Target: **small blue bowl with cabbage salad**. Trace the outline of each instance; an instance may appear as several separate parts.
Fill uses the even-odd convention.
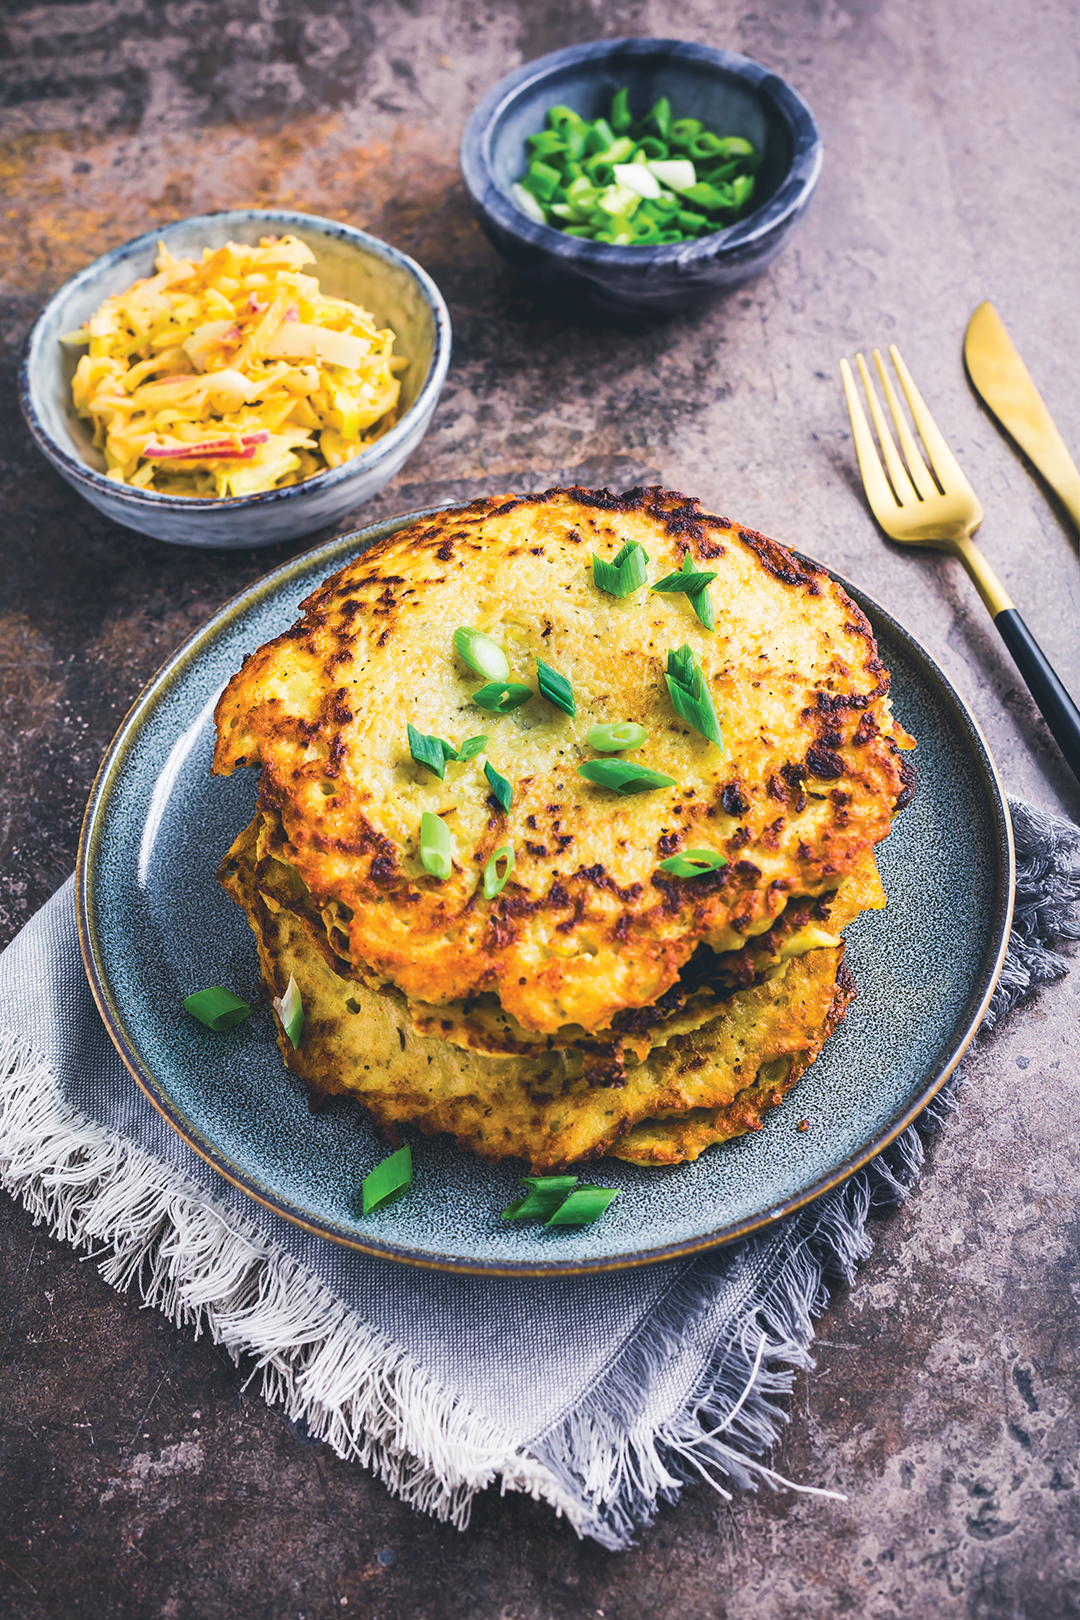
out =
[[[412,258],[348,225],[291,211],[242,209],[199,216],[164,226],[111,251],[85,269],[51,298],[29,334],[20,371],[20,402],[33,439],[63,478],[95,507],[120,524],[174,544],[233,548],[262,546],[295,539],[339,522],[379,490],[415,450],[430,423],[447,371],[452,340],[448,311],[436,284]],[[202,261],[204,252],[291,238],[303,243],[313,257],[297,271],[318,279],[318,293],[284,295],[272,265],[235,285],[235,274],[199,293],[207,307],[188,320],[180,280],[173,285],[155,262]],[[79,338],[103,305],[153,277],[150,298],[176,293],[181,303],[158,314],[179,332],[170,363],[162,367],[153,341],[146,361],[140,348],[115,363],[107,333],[89,346]],[[382,367],[386,407],[363,413],[359,393],[379,383],[359,380],[358,357],[381,345],[393,359]],[[346,301],[366,313],[360,338],[313,324],[326,300]],[[274,451],[285,476],[271,487],[250,475]],[[199,394],[193,410],[184,390]],[[88,418],[88,400],[100,407]]]
[[[813,114],[796,90],[770,70],[744,56],[691,42],[620,38],[574,46],[530,62],[497,84],[471,114],[461,143],[461,166],[475,211],[488,238],[509,261],[531,278],[615,311],[668,313],[732,287],[765,269],[783,248],[805,213],[820,173],[823,147]],[[553,207],[544,195],[544,137],[563,134],[548,122],[551,110],[612,136],[612,153],[585,152],[587,175],[568,185],[565,164],[553,157],[548,182],[558,201]],[[646,120],[660,103],[673,124],[696,129],[698,148],[691,155],[689,142],[672,148]],[[610,207],[612,229],[597,228],[597,205]],[[587,161],[614,157],[599,176]]]

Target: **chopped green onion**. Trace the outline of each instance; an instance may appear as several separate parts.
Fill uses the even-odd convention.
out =
[[[741,160],[737,158],[732,161],[722,162],[716,167],[701,175],[700,178],[710,184],[715,186],[724,181],[732,180],[743,165]]]
[[[492,794],[504,812],[508,812],[511,806],[513,794],[513,788],[511,782],[499,773],[490,762],[486,761],[484,767],[484,773],[491,789]]]
[[[641,199],[638,192],[616,181],[603,192],[596,205],[603,213],[611,216],[613,230],[622,225],[625,229],[625,223],[636,210]]]
[[[675,193],[683,193],[696,183],[696,174],[694,165],[689,159],[677,159],[650,160],[647,167],[662,186]]]
[[[457,757],[459,761],[466,762],[484,751],[489,739],[486,733],[467,738],[459,747],[457,751]]]
[[[513,872],[515,865],[515,854],[511,845],[504,845],[494,852],[485,865],[483,877],[485,898],[491,899],[501,893]],[[501,876],[498,871],[499,862],[505,862],[505,868]]]
[[[458,759],[458,752],[448,743],[436,736],[420,732],[409,721],[407,730],[410,752],[413,760],[436,774],[440,780],[444,779],[446,761]]]
[[[660,183],[644,164],[632,163],[628,164],[614,165],[615,183],[633,190],[643,199],[654,200],[660,197],[661,191]]]
[[[710,592],[707,586],[690,595],[690,602],[697,617],[705,629],[711,632],[715,630],[715,614]]]
[[[576,706],[571,685],[568,680],[537,656],[538,683],[540,694],[557,707],[572,717],[576,716]]]
[[[685,686],[690,684],[698,667],[697,657],[687,644],[677,649],[669,649],[667,660],[667,674]]]
[[[543,156],[561,152],[567,150],[567,144],[564,138],[554,131],[546,131],[527,137],[526,144],[533,156]]]
[[[372,1213],[402,1196],[411,1184],[413,1169],[410,1145],[406,1144],[376,1166],[364,1179],[362,1185],[362,1200],[363,1214]]]
[[[670,593],[681,592],[687,595],[700,622],[710,631],[715,630],[715,614],[708,586],[718,575],[713,571],[695,572],[689,552],[686,552],[681,571],[666,576],[652,586],[653,591]]]
[[[587,1185],[574,1189],[545,1222],[545,1226],[581,1226],[595,1221],[603,1214],[617,1195],[619,1190]]]
[[[614,96],[611,103],[609,123],[614,131],[621,134],[629,131],[632,123],[632,117],[629,106],[629,92],[627,87],[623,87]]]
[[[755,148],[749,141],[741,137],[728,137],[722,139],[720,154],[726,158],[745,157],[749,158],[758,156]]]
[[[521,1184],[529,1189],[527,1194],[502,1212],[502,1220],[548,1219],[576,1185],[579,1179],[577,1175],[552,1177],[520,1177]]]
[[[452,868],[452,837],[444,820],[433,812],[426,811],[422,814],[420,828],[420,848],[421,860],[427,872],[442,882],[450,876]]]
[[[301,996],[294,976],[290,975],[289,982],[284,996],[273,998],[273,1006],[281,1022],[285,1034],[290,1041],[294,1050],[298,1048],[303,1031],[305,1019]]]
[[[740,137],[726,137],[705,128],[699,119],[672,120],[670,102],[662,96],[642,121],[634,123],[627,86],[614,95],[608,115],[588,122],[564,106],[549,109],[546,129],[524,139],[525,171],[509,188],[515,203],[533,221],[546,224],[571,236],[616,245],[643,245],[686,240],[723,228],[747,208],[753,189],[753,177],[764,156]],[[692,193],[693,210],[674,213],[660,225],[638,207],[644,198],[656,202],[660,186],[670,193]],[[589,195],[571,190],[583,178]]]
[[[548,223],[544,209],[531,193],[521,183],[515,182],[511,187],[511,194],[519,210],[536,223],[543,225]]]
[[[598,752],[611,753],[637,749],[647,740],[648,732],[646,728],[630,720],[616,723],[606,724],[597,724],[591,727],[586,737],[587,744]]]
[[[660,862],[659,868],[681,878],[691,878],[727,865],[727,858],[714,851],[703,849],[691,849]]]
[[[219,1032],[234,1027],[248,1017],[252,1011],[251,1005],[223,987],[213,986],[191,994],[183,1000],[184,1009],[213,1031]]]
[[[489,681],[506,682],[509,676],[510,666],[503,649],[488,635],[469,627],[458,627],[453,634],[453,646],[458,655],[469,668]]]
[[[577,767],[578,774],[596,784],[625,795],[676,785],[676,779],[645,767],[620,760],[606,759],[588,761]]]
[[[711,132],[706,130],[691,141],[688,148],[691,158],[699,160],[724,155],[725,141]]]
[[[611,137],[606,145],[595,155],[610,165],[619,164],[629,160],[633,154],[635,143],[627,136],[614,137],[610,129],[608,133]],[[598,125],[603,126],[603,120],[597,120]]]
[[[753,193],[755,183],[753,175],[734,176],[731,182],[731,186],[734,198],[734,204],[736,208],[741,209]]]
[[[605,154],[617,139],[615,132],[605,118],[599,117],[591,125],[586,126],[587,132],[584,137],[584,153],[588,155]]]
[[[472,694],[470,701],[485,710],[496,714],[507,713],[519,707],[533,695],[531,688],[521,683],[507,682],[494,682],[484,685]]]
[[[527,172],[521,182],[524,188],[542,201],[549,201],[559,188],[561,180],[560,172],[539,158],[535,158],[529,165]]]
[[[626,542],[613,560],[609,562],[593,554],[592,558],[593,580],[597,588],[620,598],[626,597],[646,583],[648,555],[639,542]]]
[[[651,110],[644,121],[647,124],[652,123],[656,128],[661,138],[666,141],[669,135],[671,124],[671,110],[670,103],[667,97],[661,97]]]
[[[715,186],[699,181],[681,193],[683,200],[711,213],[721,210],[733,210],[735,205],[734,194],[730,186],[722,182],[720,186]]]
[[[715,571],[695,572],[690,554],[687,551],[680,571],[669,574],[653,584],[651,588],[655,592],[674,593],[683,593],[692,596],[710,584],[718,576]]]
[[[563,131],[569,127],[577,128],[583,130],[589,127],[577,112],[565,104],[557,104],[549,110],[548,119],[553,128]]]
[[[716,612],[712,611],[712,599],[709,595],[709,587],[717,574],[713,572],[696,573],[690,558],[690,552],[686,552],[681,569],[676,573],[668,573],[652,587],[654,591],[683,591],[690,599],[690,605],[707,630],[716,630]]]
[[[669,128],[669,137],[672,142],[679,144],[688,145],[692,139],[702,131],[704,127],[700,120],[689,118],[674,121]]]
[[[708,740],[724,751],[724,740],[711,695],[707,688],[696,656],[687,644],[680,648],[669,650],[665,677],[672,705],[678,715]]]

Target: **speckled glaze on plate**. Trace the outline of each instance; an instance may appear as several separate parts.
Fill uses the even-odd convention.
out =
[[[312,1116],[302,1086],[283,1067],[265,1007],[234,1031],[215,1035],[184,1013],[180,1000],[196,988],[219,982],[255,1000],[259,979],[254,942],[243,915],[215,882],[219,859],[254,810],[257,773],[244,771],[227,780],[210,777],[213,705],[244,655],[294,622],[300,599],[360,550],[423,514],[413,513],[341,538],[290,561],[226,605],[176,652],[137,700],[106,756],[86,810],[77,874],[80,940],[95,1000],[126,1065],[150,1099],[188,1144],[249,1195],[310,1231],[371,1254],[421,1266],[462,1272],[542,1275],[622,1268],[694,1253],[774,1221],[847,1177],[895,1137],[919,1112],[955,1065],[977,1028],[1000,971],[1011,919],[1014,865],[1008,808],[993,764],[971,714],[932,659],[904,629],[854,588],[845,586],[870,617],[892,677],[894,710],[916,737],[920,787],[878,855],[890,907],[861,917],[846,933],[859,997],[818,1061],[760,1132],[712,1149],[693,1165],[648,1171],[607,1159],[584,1169],[584,1181],[621,1188],[621,1195],[593,1227],[553,1231],[501,1222],[500,1212],[517,1192],[516,1166],[489,1167],[447,1142],[410,1132],[416,1173],[410,1196],[366,1218],[360,1213],[360,1182],[385,1153],[356,1104],[341,1099]]]

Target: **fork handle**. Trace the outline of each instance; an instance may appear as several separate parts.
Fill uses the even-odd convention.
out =
[[[1010,606],[996,613],[994,621],[1042,715],[1075,776],[1080,780],[1080,712],[1016,609]]]

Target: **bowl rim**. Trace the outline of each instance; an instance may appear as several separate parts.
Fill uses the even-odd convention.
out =
[[[775,71],[743,55],[693,41],[629,36],[572,45],[529,61],[500,80],[475,107],[466,124],[460,147],[460,162],[465,183],[478,209],[494,218],[500,227],[534,248],[582,268],[603,266],[684,265],[750,246],[800,210],[816,185],[823,162],[823,141],[811,109],[799,92]],[[771,104],[790,129],[795,149],[789,170],[775,193],[741,221],[688,242],[643,246],[624,246],[571,237],[549,225],[538,225],[519,209],[495,181],[491,160],[492,133],[499,119],[525,88],[546,78],[555,79],[562,70],[583,61],[599,63],[615,55],[647,58],[656,55],[706,64],[750,83]]]
[[[82,484],[145,513],[222,511],[230,512],[276,504],[315,490],[322,491],[369,471],[394,452],[414,430],[417,419],[434,406],[446,378],[451,353],[452,331],[447,305],[435,281],[413,258],[385,241],[348,224],[292,209],[215,209],[167,223],[109,249],[57,289],[38,314],[25,341],[19,366],[18,397],[24,418],[37,447],[76,485]],[[232,497],[181,496],[120,485],[66,450],[47,429],[37,409],[37,369],[46,323],[58,305],[95,278],[120,257],[155,247],[179,228],[231,219],[286,224],[298,232],[315,229],[320,235],[343,238],[374,257],[399,266],[411,274],[432,313],[435,331],[432,356],[426,376],[413,402],[395,425],[356,457],[336,468],[326,469],[294,485]]]

